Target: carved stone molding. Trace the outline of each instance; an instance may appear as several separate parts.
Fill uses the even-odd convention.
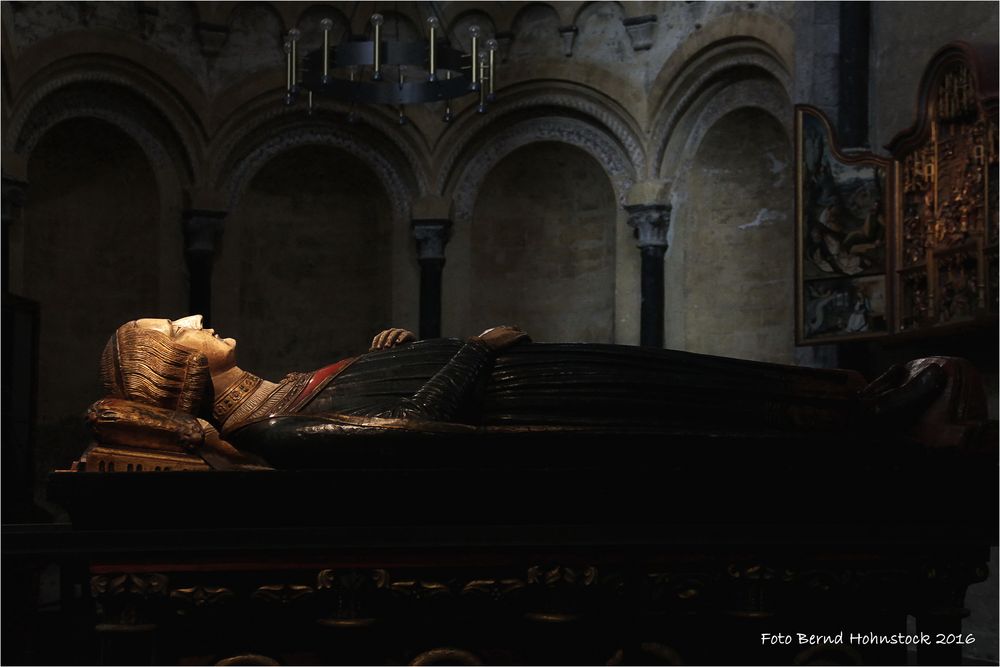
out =
[[[790,130],[792,113],[790,104],[792,84],[789,75],[775,58],[767,54],[744,50],[757,47],[741,47],[737,46],[732,47],[733,52],[722,57],[717,51],[712,54],[718,59],[707,63],[697,62],[689,64],[690,76],[680,75],[671,82],[671,88],[659,103],[652,117],[651,158],[650,172],[653,177],[662,177],[661,169],[668,146],[683,118],[693,112],[703,117],[706,102],[699,103],[699,99],[709,96],[710,103],[733,86],[743,83],[748,91],[742,97],[742,104],[739,96],[732,97],[737,105],[730,107],[727,112],[742,106],[759,106],[769,110],[778,108],[776,118]],[[760,81],[737,80],[718,90],[717,83],[727,70],[738,69],[753,68],[769,74],[783,91],[781,98],[773,101],[748,103],[761,97]],[[765,91],[768,98],[776,97],[771,91]],[[691,145],[690,140],[685,140],[686,145]]]
[[[567,118],[538,118],[524,121],[512,126],[495,137],[477,153],[473,160],[467,165],[455,189],[454,196],[456,221],[468,222],[471,218],[475,199],[487,175],[502,159],[518,148],[537,142],[552,141],[577,147],[591,155],[604,169],[610,180],[619,202],[623,202],[624,198],[635,178],[635,173],[631,163],[619,144],[610,137],[592,126],[579,120]]]
[[[287,130],[263,142],[236,164],[225,185],[230,210],[236,207],[251,179],[265,164],[279,154],[301,146],[314,145],[330,146],[352,154],[370,167],[377,176],[388,196],[395,221],[402,224],[408,217],[409,204],[415,195],[393,164],[379,153],[372,150],[371,146],[346,133],[335,130],[316,127],[300,127]]]
[[[333,130],[308,127],[290,129],[260,144],[236,165],[236,169],[231,173],[225,187],[228,197],[230,210],[236,207],[254,175],[268,162],[281,153],[303,146],[317,145],[338,148],[358,158],[374,171],[389,198],[394,218],[398,223],[408,218],[410,202],[414,195],[394,165],[382,155],[371,150],[371,146],[358,141],[355,137]]]
[[[449,183],[462,178],[457,172],[465,167],[457,163],[476,137],[486,136],[486,129],[511,114],[539,107],[557,107],[581,113],[594,119],[610,133],[608,140],[619,144],[627,158],[633,178],[644,173],[646,169],[646,158],[643,144],[635,130],[626,123],[616,111],[584,97],[567,93],[539,93],[514,100],[502,99],[485,115],[476,114],[460,130],[460,137],[454,141],[451,149],[440,162],[435,184],[436,192],[444,192]],[[549,120],[555,123],[563,117],[541,117],[536,120]]]
[[[699,147],[705,136],[718,121],[731,112],[743,108],[757,109],[771,116],[782,125],[790,142],[793,135],[792,119],[793,111],[786,98],[777,90],[777,86],[764,86],[751,81],[742,81],[722,89],[706,104],[700,109],[696,111],[697,115],[677,153],[671,152],[670,159],[663,160],[669,165],[670,172],[661,172],[659,176],[676,181],[675,191],[684,191],[685,181]]]
[[[399,126],[394,115],[391,119],[365,108],[356,108],[351,111],[357,118],[356,123],[344,126],[339,117],[333,125],[317,110],[313,116],[316,120],[305,125],[288,118],[291,111],[282,105],[269,103],[254,112],[232,132],[226,132],[220,135],[210,158],[209,170],[214,181],[231,182],[234,174],[239,168],[237,163],[245,159],[241,146],[256,145],[254,138],[259,136],[259,143],[265,143],[275,137],[288,133],[311,131],[319,133],[332,133],[345,138],[362,153],[385,153],[382,149],[387,147],[400,153],[397,166],[391,161],[386,161],[392,171],[402,176],[402,169],[409,169],[407,174],[416,182],[417,196],[429,194],[430,190],[430,178],[425,167],[425,159],[406,134],[407,130]],[[376,134],[368,141],[356,128],[364,128]],[[385,142],[385,146],[376,145],[378,141]]]
[[[657,18],[654,14],[622,19],[622,23],[625,28],[630,40],[632,47],[635,51],[647,50],[651,48],[654,42],[655,31],[657,23]]]
[[[133,138],[157,167],[158,178],[165,171],[186,173],[195,179],[193,157],[201,153],[182,129],[177,118],[171,115],[162,97],[152,94],[141,80],[112,71],[90,69],[54,75],[36,87],[18,103],[7,129],[15,144],[15,152],[28,156],[45,132],[56,123],[75,117],[97,117],[117,125]],[[171,164],[163,158],[167,155],[173,157],[177,164]],[[134,96],[134,101],[125,96]]]

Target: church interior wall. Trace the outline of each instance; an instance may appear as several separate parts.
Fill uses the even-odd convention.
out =
[[[497,164],[487,177],[476,200],[470,228],[456,232],[470,235],[469,276],[449,271],[446,290],[456,281],[467,280],[477,288],[471,290],[466,320],[453,330],[478,332],[496,323],[516,322],[540,341],[571,341],[614,342],[614,224],[616,216],[615,194],[600,164],[580,149],[551,142],[533,144],[515,150]]]
[[[253,223],[273,232],[291,216],[337,230],[325,235],[335,255],[333,238],[354,239],[351,224],[328,209],[348,201],[291,195],[327,166],[335,151],[303,151],[292,166],[301,176],[285,180],[296,210],[259,191],[261,174],[280,174],[272,164],[290,148],[321,144],[368,156],[384,194],[376,198],[378,250],[380,302],[387,310],[364,317],[368,325],[391,319],[395,325],[416,328],[418,268],[409,235],[410,207],[420,197],[445,196],[456,224],[447,254],[442,324],[447,335],[467,335],[483,322],[470,316],[490,293],[497,272],[484,263],[491,255],[474,238],[484,230],[481,210],[512,216],[519,206],[531,208],[540,227],[562,214],[570,182],[540,184],[530,201],[502,196],[506,153],[550,141],[584,150],[602,169],[620,206],[642,184],[655,184],[674,208],[665,266],[667,345],[684,348],[698,345],[723,355],[790,360],[797,355],[786,336],[774,337],[773,328],[789,322],[787,278],[773,294],[762,284],[782,277],[767,275],[738,300],[776,300],[783,304],[734,321],[728,306],[696,303],[707,267],[722,265],[740,275],[755,273],[758,265],[788,267],[791,227],[791,103],[809,102],[837,114],[838,3],[570,3],[450,8],[447,18],[459,27],[477,21],[512,38],[501,48],[504,95],[485,118],[461,108],[451,126],[439,122],[440,108],[410,109],[408,125],[398,126],[389,112],[362,110],[362,128],[344,123],[341,109],[321,107],[313,117],[279,107],[273,92],[283,80],[280,34],[294,24],[313,25],[324,11],[304,3],[221,5],[170,3],[138,10],[119,4],[13,3],[5,6],[4,81],[5,155],[28,162],[56,120],[95,116],[118,124],[140,144],[156,175],[158,210],[135,218],[137,227],[155,227],[156,309],[182,310],[186,300],[180,216],[184,208],[217,208],[229,215],[219,252],[214,293],[218,322],[240,333],[246,324],[235,315],[259,304],[238,288],[237,267],[255,264],[245,233]],[[875,149],[911,120],[919,73],[929,55],[949,38],[986,39],[997,15],[991,3],[872,4],[871,142]],[[579,225],[580,243],[597,243],[605,260],[572,275],[606,287],[559,296],[567,311],[592,313],[596,323],[552,332],[557,336],[634,343],[638,332],[638,258],[632,233],[619,206],[615,215],[605,214],[599,242]],[[737,207],[714,195],[705,141],[718,145],[765,146],[759,188],[741,180],[743,198]],[[20,222],[11,228],[10,285],[31,295],[29,264],[38,261],[25,230],[44,224],[41,206],[29,196]],[[124,210],[108,196],[81,210],[81,225],[101,226],[107,215]],[[741,235],[781,235],[756,245],[752,254],[738,243],[714,242],[713,228],[735,230]],[[364,32],[364,22],[335,7],[336,29]],[[553,290],[526,289],[539,313],[556,303]],[[309,326],[345,332],[341,316],[321,312]],[[415,31],[414,17],[389,16],[390,30]],[[44,308],[56,310],[76,299],[69,293],[48,295]],[[98,83],[114,93],[99,103],[81,91]],[[85,326],[96,331],[107,327],[106,317],[93,314]],[[68,371],[82,387],[90,367],[79,365]],[[637,26],[622,23],[647,11],[654,19]],[[783,341],[780,349],[762,350],[755,341]],[[538,253],[544,234],[525,241]],[[348,344],[328,334],[338,354]],[[95,257],[78,251],[75,262],[93,262]],[[288,362],[311,363],[315,354],[305,354]],[[754,120],[753,127],[730,121],[732,117]],[[587,182],[603,180],[588,170]],[[43,357],[53,344],[43,338]]]
[[[347,3],[268,2],[245,3],[3,2],[3,176],[25,183],[25,206],[9,230],[10,253],[4,261],[11,291],[40,302],[39,408],[34,447],[38,501],[45,472],[69,463],[83,445],[81,414],[98,395],[97,358],[113,327],[138,316],[182,317],[188,302],[183,219],[193,209],[224,214],[212,278],[212,326],[238,339],[247,365],[274,379],[364,351],[374,333],[392,325],[418,330],[420,272],[410,225],[425,209],[452,222],[443,276],[442,334],[461,337],[502,322],[523,325],[537,340],[639,343],[640,257],[624,205],[666,204],[672,207],[665,263],[664,347],[749,359],[859,368],[871,376],[918,353],[967,353],[982,371],[997,418],[996,334],[909,345],[860,344],[797,349],[794,344],[793,104],[812,103],[834,119],[850,101],[838,89],[841,52],[838,2],[673,2],[443,3],[443,22],[460,46],[468,48],[466,26],[476,23],[501,39],[498,101],[485,116],[460,101],[452,124],[441,123],[442,103],[409,110],[402,126],[394,110],[322,105],[312,114],[280,106],[285,74],[282,35],[295,25],[303,29],[305,48],[316,47],[318,20],[330,15],[338,34],[365,34],[368,20]],[[913,121],[920,74],[935,50],[955,39],[997,43],[998,4],[991,2],[872,2],[867,147],[877,152]],[[417,34],[422,17],[386,9],[386,34]]]
[[[996,3],[962,2],[954,3],[938,1],[915,3],[872,2],[871,146],[884,153],[884,146],[898,133],[908,128],[915,120],[918,90],[924,67],[938,49],[951,41],[965,41],[971,43],[996,43],[1000,9]]]

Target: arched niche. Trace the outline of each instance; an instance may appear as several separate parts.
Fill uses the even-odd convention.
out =
[[[279,379],[288,372],[311,370],[366,350],[374,334],[391,325],[393,270],[390,234],[391,206],[376,174],[360,159],[344,151],[324,145],[303,145],[276,154],[254,174],[238,202],[226,218],[224,239],[213,278],[213,327],[238,340],[238,364],[268,379]]]
[[[783,125],[773,116],[760,109],[744,107],[724,115],[707,130],[692,159],[683,195],[674,202],[673,238],[667,258],[666,346],[715,355],[789,363],[793,363],[793,260],[794,256],[792,155],[790,141]]]
[[[34,146],[27,163],[28,192],[21,222],[23,271],[20,293],[38,302],[40,312],[36,460],[39,471],[67,465],[86,445],[82,415],[89,404],[102,396],[97,367],[104,344],[117,326],[136,317],[159,315],[160,297],[161,251],[160,245],[161,199],[153,167],[140,146],[114,124],[91,118],[75,118],[52,125]]]
[[[615,192],[606,173],[596,160],[580,148],[557,142],[535,142],[512,151],[491,169],[478,193],[472,215],[469,266],[469,322],[464,333],[475,333],[487,327],[504,323],[518,324],[531,333],[535,340],[612,342],[614,331],[615,228],[617,212]]]
[[[525,6],[514,19],[512,31],[515,37],[511,45],[508,59],[514,61],[530,58],[548,58],[559,59],[564,57],[559,30],[560,24],[558,15],[551,5],[544,3],[532,3]]]

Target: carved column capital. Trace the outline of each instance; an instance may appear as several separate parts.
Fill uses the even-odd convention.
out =
[[[646,15],[623,19],[623,24],[630,39],[634,51],[649,50],[653,43],[657,19],[656,15]]]
[[[185,252],[191,254],[201,254],[214,255],[218,248],[224,225],[225,211],[203,210],[186,210],[183,221],[183,226],[185,241]]]
[[[563,52],[566,57],[572,56],[574,43],[579,31],[576,25],[572,25],[559,28],[559,33],[563,41]]]
[[[668,245],[667,238],[670,224],[671,206],[667,204],[643,204],[627,206],[625,208],[629,216],[628,223],[635,231],[637,240],[637,246],[641,248],[661,248],[665,251]]]
[[[434,259],[445,260],[444,248],[450,237],[451,221],[446,219],[424,219],[422,220],[413,220],[411,224],[413,236],[416,241],[418,260],[425,260]]]

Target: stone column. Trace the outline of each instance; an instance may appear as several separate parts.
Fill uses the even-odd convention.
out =
[[[444,249],[450,235],[451,221],[447,219],[421,219],[412,221],[413,235],[416,241],[417,257],[421,268],[419,314],[419,337],[423,339],[441,337],[441,304],[443,267],[445,262]]]
[[[639,204],[625,207],[629,215],[628,224],[633,227],[641,254],[641,295],[640,346],[662,347],[664,336],[664,256],[668,246],[667,235],[669,229],[671,206],[664,204]]]
[[[2,290],[5,295],[9,292],[11,259],[10,254],[10,227],[19,221],[21,212],[24,203],[27,184],[23,182],[3,175],[2,180],[2,248],[1,255],[4,265],[2,273]]]
[[[193,209],[184,214],[183,227],[185,242],[185,256],[189,272],[189,289],[188,314],[202,314],[205,326],[209,326],[211,319],[212,269],[221,239],[226,212],[213,210]]]

